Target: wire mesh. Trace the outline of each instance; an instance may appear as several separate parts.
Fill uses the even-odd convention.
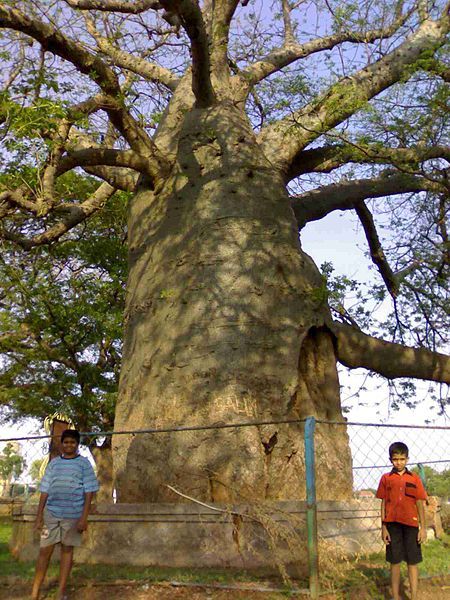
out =
[[[353,479],[353,495],[356,500],[373,499],[382,474],[391,469],[388,452],[389,445],[396,441],[402,441],[409,447],[410,469],[419,464],[431,468],[433,473],[442,474],[450,468],[450,444],[449,427],[440,427],[378,424],[374,423],[336,423],[330,424],[345,427],[348,435],[352,459]],[[0,496],[27,496],[37,491],[38,485],[40,463],[48,452],[49,436],[30,436],[21,438],[0,439],[0,465],[7,446],[23,459],[22,467],[0,480]],[[364,520],[367,533],[373,534],[373,540],[380,540],[380,522],[379,515],[372,502],[366,510],[362,504],[360,509],[345,512],[343,518],[346,523],[345,531],[349,536],[358,530],[358,521]],[[319,510],[319,518],[325,537],[333,538],[334,534],[326,524],[328,520],[330,527],[337,518],[337,511]],[[231,432],[234,427],[254,427],[258,422],[246,423],[225,423],[202,426],[202,428],[223,429]],[[89,433],[84,436],[91,443],[96,438],[99,443],[114,432]],[[86,444],[81,443],[80,452],[96,464]],[[161,433],[158,429],[134,431],[134,435],[151,435]],[[197,428],[183,428],[175,427],[172,431],[177,434]],[[264,421],[264,425],[272,422]]]

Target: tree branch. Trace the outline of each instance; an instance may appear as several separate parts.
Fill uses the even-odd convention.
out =
[[[357,204],[366,199],[382,197],[395,194],[419,192],[434,189],[434,184],[425,178],[397,173],[384,177],[348,181],[344,181],[326,186],[292,197],[291,204],[297,219],[300,229],[308,222],[319,220],[335,210],[345,210],[354,209]]]
[[[435,146],[427,147],[417,146],[409,148],[394,148],[349,143],[331,145],[302,151],[296,156],[287,173],[286,178],[287,182],[301,175],[313,172],[328,173],[349,163],[370,164],[393,164],[397,167],[410,170],[423,162],[431,159],[442,158],[450,163],[450,146]]]
[[[57,240],[68,231],[87,219],[93,214],[101,209],[116,190],[107,183],[102,183],[92,195],[85,201],[78,205],[67,204],[56,207],[59,211],[63,210],[67,212],[68,216],[45,231],[30,238],[16,234],[5,229],[1,232],[3,237],[17,244],[27,251],[33,247],[48,244]]]
[[[135,172],[125,168],[118,168],[99,166],[94,167],[83,167],[85,172],[102,180],[109,184],[116,189],[130,192],[134,192],[140,176]]]
[[[106,38],[101,35],[97,30],[92,18],[86,17],[87,28],[89,32],[94,38],[100,51],[109,57],[114,63],[117,66],[132,72],[149,81],[161,82],[165,86],[174,92],[179,80],[171,71],[137,56],[135,56],[116,47]]]
[[[220,2],[212,2],[212,7],[210,11],[212,14],[212,23],[210,28],[211,34],[211,64],[212,70],[225,85],[228,86],[230,72],[228,66],[228,45],[229,29],[232,18],[240,0],[223,0]]]
[[[132,116],[125,107],[111,98],[112,105],[106,109],[110,121],[114,126],[123,136],[130,146],[132,150],[136,151],[140,156],[147,160],[146,171],[150,176],[155,187],[158,187],[164,179],[170,167],[169,163],[165,156],[160,152],[156,145],[150,138],[145,131]]]
[[[149,159],[148,167],[156,186],[161,181],[168,169],[168,164],[155,145],[143,129],[128,112],[121,102],[115,101],[114,96],[118,96],[121,91],[118,81],[113,71],[106,66],[101,59],[85,50],[81,45],[66,37],[52,26],[30,18],[16,10],[0,5],[0,27],[7,27],[26,33],[41,43],[43,47],[75,65],[80,72],[90,76],[109,97],[106,110],[111,121],[119,132],[123,135],[132,148]]]
[[[375,372],[390,379],[405,377],[415,378],[450,384],[450,357],[424,348],[414,348],[390,342],[374,337],[365,334],[353,327],[342,323],[334,322],[331,328],[336,337],[337,360],[350,369],[359,368],[364,368]]]
[[[135,0],[131,2],[124,0],[63,0],[72,8],[82,10],[95,10],[109,12],[114,12],[132,14],[139,14],[151,9],[157,9],[161,8],[161,4],[156,0]]]
[[[0,7],[0,27],[7,28],[22,32],[39,42],[43,48],[72,63],[82,73],[86,75],[91,79],[105,92],[113,95],[121,91],[116,75],[111,71],[100,58],[89,52],[81,45],[67,37],[51,25],[31,18],[19,11],[6,6],[3,3]]]
[[[330,50],[343,43],[369,43],[390,37],[409,17],[413,9],[396,18],[392,24],[385,28],[380,28],[363,32],[342,32],[309,41],[303,44],[297,44],[287,30],[283,47],[272,50],[267,56],[243,70],[239,75],[246,83],[250,88],[272,74],[291,64],[296,61],[321,51]]]
[[[291,14],[292,10],[288,0],[281,0],[282,6],[283,17],[284,27],[284,42],[286,46],[290,44],[295,43],[295,39],[294,30],[292,25]]]
[[[179,18],[191,42],[192,68],[192,87],[196,100],[196,106],[199,108],[205,108],[215,103],[215,94],[212,86],[210,74],[210,64],[209,41],[202,15],[199,5],[192,0],[161,0],[161,5],[170,13],[175,13]]]
[[[138,180],[138,174],[128,168],[101,166],[99,165],[93,166],[83,165],[84,171],[101,179],[108,183],[114,188],[132,192],[134,191]],[[71,139],[73,145],[69,152],[76,152],[90,149],[101,150],[102,147],[86,135],[78,131],[74,132],[72,130]],[[148,165],[145,165],[144,172],[148,173]],[[136,154],[136,159],[143,160],[141,156]]]
[[[100,165],[116,167],[126,167],[142,173],[147,173],[148,162],[142,157],[135,152],[130,150],[121,150],[110,148],[99,147],[97,148],[88,148],[70,152],[60,160],[55,176],[59,176],[71,169],[80,166],[93,166]]]
[[[323,134],[339,124],[365,106],[368,101],[406,76],[410,77],[413,73],[415,64],[422,55],[443,45],[450,27],[450,16],[447,14],[437,21],[426,21],[407,39],[388,54],[349,77],[344,77],[319,98],[293,114],[263,129],[259,137],[259,141],[271,162],[286,174],[299,153],[309,144]]]
[[[396,276],[390,267],[388,263],[380,241],[378,235],[373,217],[371,213],[363,201],[354,207],[363,227],[368,245],[372,262],[376,265],[385,284],[390,294],[394,299],[398,296],[399,288],[399,282]]]

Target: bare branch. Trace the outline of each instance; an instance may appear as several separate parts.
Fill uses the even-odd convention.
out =
[[[424,348],[414,348],[386,341],[363,333],[359,330],[343,323],[333,322],[332,329],[336,337],[337,360],[349,368],[365,368],[391,379],[407,377],[433,381],[450,384],[450,357]]]
[[[54,186],[57,175],[57,169],[61,158],[65,150],[65,144],[69,135],[71,124],[68,120],[63,120],[60,125],[53,139],[53,143],[47,163],[45,167],[41,181],[42,189],[42,194],[37,194],[37,202],[39,206],[38,216],[42,216],[46,214],[56,202],[57,197]]]
[[[24,186],[14,190],[5,190],[0,193],[0,218],[6,215],[10,207],[18,208],[21,210],[28,211],[34,214],[38,214],[38,208],[36,203],[28,199],[30,194],[29,189]]]
[[[353,209],[362,201],[369,198],[375,198],[398,194],[419,192],[434,189],[435,185],[425,178],[397,173],[384,177],[348,181],[344,181],[326,186],[292,197],[291,204],[297,219],[300,229],[308,222],[318,220],[335,210],[346,210]]]
[[[418,13],[421,20],[424,21],[429,17],[428,0],[418,0]]]
[[[117,189],[130,192],[134,192],[140,176],[134,171],[125,168],[109,167],[102,166],[90,167],[85,166],[84,171],[89,174],[93,175],[108,183],[113,187]]]
[[[193,0],[161,0],[161,5],[170,13],[175,13],[179,18],[191,42],[192,68],[192,87],[196,100],[196,106],[200,108],[204,108],[215,104],[215,94],[212,86],[210,74],[210,65],[209,42],[208,37],[200,8]]]
[[[22,72],[25,61],[25,40],[23,39],[19,41],[19,50],[18,54],[17,63],[11,71],[5,83],[3,88],[3,92],[9,89],[9,87],[13,84],[15,80],[20,74]]]
[[[78,166],[93,166],[100,165],[116,167],[126,167],[143,173],[147,172],[148,161],[133,151],[100,147],[98,148],[88,148],[71,152],[64,156],[59,163],[55,176],[58,176],[69,170]]]
[[[108,56],[114,63],[117,66],[130,71],[149,81],[155,81],[161,83],[171,90],[175,90],[179,80],[170,70],[148,61],[143,58],[128,53],[113,45],[107,38],[102,36],[96,29],[92,18],[86,17],[87,28],[89,32],[96,40],[99,50]]]
[[[355,210],[362,224],[368,244],[372,261],[376,265],[385,284],[390,294],[394,299],[398,296],[399,288],[399,282],[389,265],[380,242],[373,217],[371,213],[363,201],[355,206]]]
[[[43,47],[74,64],[80,72],[85,73],[99,85],[109,96],[108,105],[105,109],[108,113],[110,119],[119,132],[123,135],[133,149],[149,159],[148,169],[152,172],[152,179],[158,183],[167,171],[167,162],[143,129],[119,101],[115,102],[113,96],[119,94],[121,90],[115,74],[96,56],[88,52],[80,45],[66,37],[55,28],[50,25],[34,20],[19,12],[4,6],[0,6],[0,26],[7,27],[21,31],[39,41]]]
[[[286,45],[290,44],[295,43],[295,39],[294,32],[292,25],[291,16],[291,12],[292,10],[289,3],[289,0],[282,0],[282,6],[284,26],[284,41]]]
[[[119,83],[113,71],[97,56],[89,52],[80,44],[62,34],[59,30],[49,24],[31,18],[19,11],[2,4],[0,8],[0,27],[7,28],[23,32],[39,42],[43,48],[75,65],[78,70],[92,79],[106,93],[114,94],[120,91]]]
[[[116,190],[107,183],[102,183],[92,195],[85,201],[78,205],[59,205],[58,210],[65,210],[68,214],[63,220],[57,223],[44,232],[29,238],[13,233],[5,229],[1,232],[3,237],[19,245],[26,250],[36,246],[48,244],[57,240],[68,231],[87,219],[93,214],[101,209]]]
[[[136,0],[132,1],[120,0],[63,0],[72,8],[82,10],[95,10],[109,12],[114,12],[132,14],[139,14],[151,9],[158,10],[162,5],[156,0]]]
[[[421,163],[431,159],[442,158],[450,162],[450,146],[433,146],[429,147],[417,146],[409,148],[394,148],[349,143],[326,146],[301,151],[295,158],[286,176],[287,182],[305,173],[315,172],[326,173],[350,163],[369,164],[393,164],[400,168],[404,168],[409,171]]]
[[[282,172],[287,173],[299,153],[310,143],[360,110],[372,98],[404,77],[412,75],[414,68],[412,68],[423,53],[431,49],[436,50],[445,42],[450,26],[450,16],[446,16],[437,21],[426,21],[408,38],[388,54],[349,77],[344,77],[319,98],[288,117],[263,129],[259,137],[266,154],[273,164],[279,167]]]
[[[146,172],[150,175],[154,186],[159,186],[168,172],[170,166],[168,161],[165,156],[161,153],[155,144],[136,120],[120,102],[115,102],[113,98],[109,98],[109,106],[106,111],[112,124],[123,136],[133,150],[147,160]]]
[[[218,79],[223,81],[227,87],[230,73],[228,67],[228,40],[230,23],[239,2],[239,0],[223,0],[220,2],[211,2],[212,6],[209,11],[212,15],[212,22],[209,28],[211,39],[211,64],[214,74],[221,75]]]
[[[138,178],[138,174],[130,169],[126,168],[102,166],[98,165],[94,166],[83,165],[83,169],[89,174],[93,175],[109,183],[112,187],[126,191],[134,191]],[[71,140],[72,146],[68,154],[84,150],[93,149],[100,150],[102,147],[85,134],[72,130],[71,135]],[[148,166],[146,163],[144,172],[148,173]],[[136,160],[140,156],[136,154]]]
[[[311,40],[303,44],[299,44],[294,41],[291,36],[287,35],[284,46],[273,50],[264,58],[248,67],[241,72],[240,76],[246,83],[250,87],[276,72],[298,60],[324,50],[330,50],[343,43],[369,43],[390,37],[409,17],[413,9],[397,17],[391,25],[385,28],[376,29],[365,32],[341,32],[328,36]]]

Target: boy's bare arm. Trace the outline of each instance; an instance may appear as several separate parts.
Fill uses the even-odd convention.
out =
[[[385,516],[385,499],[382,499],[381,508],[381,519],[382,523],[381,528],[381,536],[384,544],[386,544],[386,545],[390,543],[390,535],[386,525],[384,522]]]
[[[41,491],[38,507],[36,516],[34,524],[34,528],[37,529],[41,529],[43,525],[43,514],[44,510],[48,497],[48,493],[42,492]]]
[[[77,523],[76,527],[79,532],[85,531],[87,528],[88,517],[90,509],[91,504],[94,494],[93,492],[86,492],[84,496],[85,502],[84,500],[83,512]]]
[[[427,538],[426,522],[425,515],[425,500],[417,500],[416,503],[418,511],[419,525],[418,538],[418,542],[421,543],[425,542]]]
[[[385,516],[385,499],[382,499],[381,508],[381,520],[382,524],[381,529],[381,536],[383,541],[386,545],[390,543],[390,536],[387,528],[384,522]]]

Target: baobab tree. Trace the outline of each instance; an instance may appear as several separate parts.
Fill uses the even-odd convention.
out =
[[[122,363],[114,429],[119,430],[257,420],[301,419],[311,414],[328,423],[321,426],[317,441],[320,496],[345,497],[351,489],[350,457],[340,402],[337,361],[351,368],[362,367],[391,378],[408,377],[450,383],[450,360],[439,351],[439,326],[446,319],[443,297],[448,273],[447,203],[449,150],[443,109],[449,72],[443,47],[450,27],[449,4],[421,0],[356,4],[330,1],[264,3],[230,0],[56,0],[52,2],[0,2],[4,60],[2,106],[6,166],[1,181],[2,238],[28,252],[66,237],[105,206],[118,190],[130,192],[128,224],[129,268]],[[172,482],[198,497],[217,501],[248,495],[275,499],[298,498],[304,493],[302,427],[274,425],[192,433],[114,436],[113,445],[116,485],[121,502],[170,498],[164,484]],[[395,308],[396,324],[389,339],[375,337],[344,310],[333,312],[323,275],[300,245],[303,226],[336,210],[355,212],[366,234],[368,250]],[[402,297],[417,305],[422,325],[410,324],[398,311]],[[386,250],[376,227],[379,212],[396,228]],[[73,191],[85,173],[96,178],[99,186],[86,196]],[[437,283],[438,289],[417,285],[418,277]],[[426,308],[436,300],[436,315]],[[401,329],[404,343],[394,337]]]

